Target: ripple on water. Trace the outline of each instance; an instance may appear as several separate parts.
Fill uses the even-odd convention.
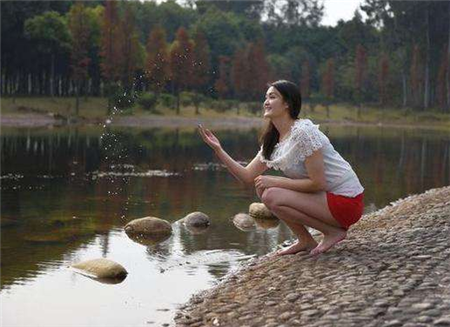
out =
[[[236,250],[207,250],[203,251],[198,251],[191,254],[178,253],[174,253],[169,256],[165,256],[161,254],[153,256],[153,258],[157,263],[158,268],[162,272],[175,268],[184,268],[188,275],[192,275],[200,267],[214,268],[223,271],[228,271],[230,267],[255,257],[255,254],[249,255],[244,254],[240,251]]]
[[[164,177],[181,176],[181,174],[164,170],[147,170],[149,171],[141,172],[126,172],[104,171],[95,171],[91,173],[91,176],[93,180],[100,178],[111,177]]]

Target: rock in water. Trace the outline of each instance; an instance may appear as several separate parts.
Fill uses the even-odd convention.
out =
[[[125,227],[125,232],[129,235],[139,235],[137,234],[150,236],[152,235],[156,236],[165,235],[170,235],[172,232],[172,227],[170,223],[162,219],[154,217],[143,217],[145,218],[135,219],[128,223]]]
[[[100,279],[106,279],[121,280],[125,279],[128,273],[125,268],[121,265],[113,261],[102,258],[98,258],[100,259],[95,259],[81,262],[70,266],[75,269],[75,271],[93,278]]]
[[[186,227],[203,228],[201,227],[205,228],[209,226],[210,225],[210,221],[209,217],[205,214],[201,212],[194,212],[189,214],[185,217],[182,220]]]
[[[233,222],[236,227],[244,231],[250,230],[254,228],[255,226],[255,222],[253,218],[249,215],[244,213],[237,213],[233,218]]]
[[[257,219],[276,219],[278,218],[274,215],[272,213],[263,203],[252,203],[249,208],[249,215]]]

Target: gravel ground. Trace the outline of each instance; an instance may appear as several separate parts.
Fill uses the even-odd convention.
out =
[[[212,289],[196,295],[176,313],[175,322],[177,326],[262,326],[266,327],[299,326],[450,326],[450,187],[444,187],[400,200],[376,212],[366,215],[350,229],[347,239],[326,253],[316,258],[306,258],[300,255],[277,257],[265,256],[254,260],[226,278]]]

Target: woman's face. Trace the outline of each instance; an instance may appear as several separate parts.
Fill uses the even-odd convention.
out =
[[[268,118],[272,119],[278,117],[289,114],[288,109],[289,109],[288,105],[284,100],[279,92],[275,87],[271,86],[266,93],[266,98],[264,102],[264,118]]]

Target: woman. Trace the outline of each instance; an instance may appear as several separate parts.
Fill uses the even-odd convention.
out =
[[[222,149],[219,141],[212,132],[199,125],[199,131],[203,139],[215,152],[218,157],[237,179],[245,183],[254,183],[258,195],[262,201],[279,219],[283,220],[298,238],[297,242],[285,249],[278,251],[278,255],[292,254],[307,251],[312,255],[317,255],[326,251],[339,242],[346,238],[348,228],[359,220],[363,211],[363,188],[351,166],[335,150],[326,136],[308,119],[298,119],[301,107],[301,95],[296,85],[290,81],[280,80],[269,85],[264,103],[264,117],[270,121],[261,139],[263,145],[255,157],[245,168],[234,160]],[[308,226],[323,233],[323,238],[318,245],[305,226]],[[262,174],[269,168],[280,170],[288,177],[267,176]]]

